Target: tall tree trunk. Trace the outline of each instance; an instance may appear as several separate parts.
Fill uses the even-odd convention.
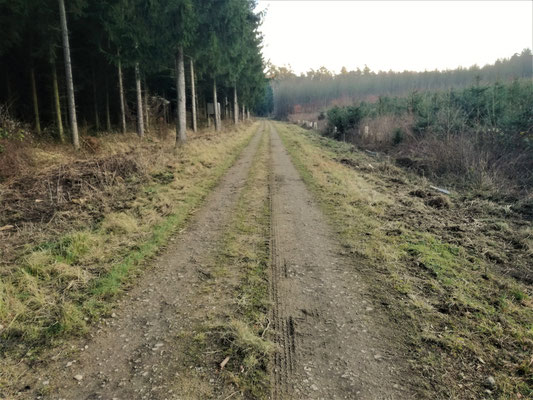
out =
[[[180,145],[186,142],[187,138],[186,131],[186,94],[185,81],[184,58],[182,46],[179,46],[175,61],[176,75],[177,104],[176,138],[176,146]]]
[[[242,104],[242,120],[244,123],[245,119],[245,106],[246,105]]]
[[[239,120],[239,110],[237,94],[237,90],[236,86],[233,87],[234,101],[233,109],[234,111],[234,121],[235,125],[237,125]]]
[[[120,53],[119,55],[118,65],[117,67],[118,71],[119,87],[120,107],[121,117],[121,123],[122,133],[126,133],[127,128],[126,123],[125,109],[124,90],[123,83],[122,66],[120,57]]]
[[[248,107],[247,110],[247,120],[250,120],[250,111]]]
[[[210,128],[211,124],[211,120],[209,115],[208,110],[207,100],[205,100],[205,112],[207,119],[207,127]]]
[[[227,96],[225,96],[224,99],[224,111],[223,116],[224,114],[224,120],[228,119],[227,118],[227,107],[228,103]]]
[[[55,61],[52,61],[51,65],[52,71],[53,89],[54,101],[56,116],[56,120],[58,131],[58,135],[61,143],[65,143],[64,130],[62,121],[61,108],[59,90],[57,77],[57,73]]]
[[[213,79],[213,103],[214,113],[215,131],[219,132],[221,128],[220,124],[219,115],[219,110],[217,98],[217,92],[216,79]]]
[[[71,63],[69,41],[65,7],[64,4],[64,0],[59,0],[60,15],[62,34],[64,54],[67,86],[67,95],[70,120],[70,125],[72,136],[72,141],[75,149],[79,149],[79,139],[76,112],[73,81]]]
[[[39,109],[37,93],[35,75],[35,71],[33,67],[30,70],[31,87],[34,112],[35,124],[35,128],[38,134],[41,134],[40,118],[39,113]]]
[[[139,64],[138,61],[135,65],[136,92],[137,96],[137,133],[139,137],[143,137],[144,135],[143,107],[142,102],[141,80],[139,68]]]
[[[107,132],[111,132],[111,125],[110,108],[109,95],[109,91],[108,78],[106,73],[105,83],[106,95],[105,101],[106,111],[106,128]]]
[[[194,63],[192,57],[190,60],[190,68],[191,90],[191,98],[192,120],[192,126],[193,132],[197,132],[197,114],[196,93],[195,84]]]
[[[146,78],[143,79],[144,87],[144,93],[143,100],[144,102],[145,128],[148,133],[150,129],[149,111],[148,100],[149,96],[149,92],[148,87],[146,83]]]
[[[92,68],[93,88],[93,97],[94,107],[95,125],[96,131],[100,131],[100,123],[98,109],[97,87],[96,80],[96,76],[94,68],[94,64]]]

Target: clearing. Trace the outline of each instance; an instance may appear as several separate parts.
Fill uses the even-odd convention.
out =
[[[4,372],[0,374],[0,397],[62,399],[303,399],[526,398],[531,395],[532,313],[530,272],[532,241],[531,224],[485,201],[464,206],[465,199],[434,194],[426,181],[381,160],[292,125],[260,121],[222,140],[216,137],[200,138],[175,161],[165,157],[158,172],[132,180],[127,173],[143,169],[132,161],[122,179],[121,209],[86,211],[86,220],[96,221],[93,228],[68,234],[69,241],[52,241],[47,230],[67,217],[90,200],[78,186],[77,202],[66,202],[68,188],[63,184],[61,198],[69,207],[47,215],[39,231],[45,240],[12,254],[10,267],[23,263],[23,275],[9,278],[10,291],[19,308],[31,314],[29,333],[14,319],[3,333]],[[54,322],[53,300],[64,305],[53,332],[38,316]],[[141,197],[127,198],[128,188],[142,181]],[[73,243],[90,241],[94,247],[81,251]],[[3,222],[21,218],[14,207]],[[505,236],[519,244],[507,251]],[[505,267],[511,259],[517,264],[512,274]],[[201,158],[202,150],[214,145],[208,158]],[[16,183],[9,186],[11,197],[18,193]],[[59,181],[62,175],[54,169],[51,176]],[[35,198],[20,202],[27,208]],[[53,297],[59,286],[61,297]],[[68,271],[77,278],[65,278]]]

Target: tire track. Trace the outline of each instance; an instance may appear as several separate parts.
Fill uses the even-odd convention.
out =
[[[403,382],[395,363],[394,348],[387,340],[380,325],[383,321],[374,308],[369,305],[365,286],[357,277],[357,267],[344,257],[333,232],[289,157],[273,124],[268,122],[271,143],[270,176],[271,247],[271,280],[272,322],[277,350],[274,356],[272,379],[272,399],[357,399],[368,400],[413,398],[402,388]]]
[[[269,196],[270,204],[271,226],[270,256],[271,260],[271,287],[270,285],[272,307],[271,318],[274,334],[274,341],[276,345],[276,351],[274,357],[274,366],[272,388],[272,400],[281,399],[290,397],[293,390],[292,381],[292,375],[294,370],[296,346],[294,336],[294,321],[292,317],[286,315],[285,308],[279,293],[280,280],[288,277],[287,262],[281,258],[277,245],[279,241],[278,219],[278,215],[275,211],[279,206],[276,199],[275,192],[275,176],[273,172],[272,155],[272,145],[270,148],[270,159]]]

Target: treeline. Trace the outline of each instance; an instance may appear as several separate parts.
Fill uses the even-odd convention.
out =
[[[415,165],[424,172],[441,176],[450,175],[462,182],[486,184],[488,180],[493,185],[504,182],[513,182],[516,188],[521,190],[533,188],[533,81],[529,79],[517,79],[510,83],[477,84],[464,89],[452,89],[447,91],[415,92],[403,97],[381,96],[374,102],[360,102],[350,106],[330,108],[321,118],[327,118],[326,134],[338,139],[352,142],[368,149],[404,155],[421,160],[421,165],[408,160],[409,167]]]
[[[363,70],[347,71],[344,67],[339,74],[334,74],[323,67],[317,70],[311,70],[305,74],[298,76],[286,67],[270,67],[269,75],[274,81],[274,101],[276,117],[282,119],[292,113],[303,112],[313,112],[326,108],[334,103],[347,105],[356,101],[376,99],[380,95],[406,95],[414,91],[428,91],[446,90],[452,88],[463,88],[476,83],[481,84],[487,84],[497,82],[507,82],[517,78],[533,78],[533,62],[531,50],[526,48],[520,54],[516,54],[509,58],[498,60],[493,64],[482,67],[458,68],[453,70],[416,72],[408,71],[401,72],[387,71],[372,72],[367,66]]]
[[[0,0],[0,77],[0,102],[4,114],[8,111],[13,118],[31,123],[37,135],[49,134],[64,142],[70,132],[74,146],[79,147],[78,124],[92,131],[135,128],[140,137],[154,124],[176,121],[177,143],[185,141],[187,125],[196,132],[200,112],[206,117],[209,110],[213,112],[213,122],[216,130],[221,130],[222,118],[232,119],[234,123],[255,111],[265,112],[265,90],[267,86],[261,52],[262,38],[258,31],[262,16],[255,12],[255,0],[104,0],[100,1],[74,0]],[[9,129],[3,125],[0,135],[9,135]]]

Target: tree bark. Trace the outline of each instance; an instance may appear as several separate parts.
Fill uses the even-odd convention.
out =
[[[110,112],[109,93],[109,88],[107,74],[106,75],[105,81],[106,97],[105,101],[106,111],[106,129],[109,133],[111,130],[111,121]]]
[[[56,115],[56,119],[58,131],[58,135],[61,143],[65,143],[64,131],[63,127],[61,109],[59,90],[57,77],[57,73],[55,61],[52,61],[51,68],[52,66],[52,73],[54,101]]]
[[[41,134],[40,118],[39,113],[39,109],[35,77],[35,71],[33,67],[30,70],[31,87],[32,93],[33,106],[34,110],[35,128],[38,134]]]
[[[64,4],[64,0],[59,0],[60,15],[62,34],[64,54],[67,86],[67,95],[71,129],[73,145],[75,149],[79,149],[79,139],[74,92],[73,80],[71,64],[69,41],[65,7]]]
[[[196,93],[195,84],[194,63],[192,57],[190,60],[190,68],[191,90],[191,98],[192,120],[192,126],[193,132],[197,132],[197,114]]]
[[[137,96],[137,133],[139,137],[143,137],[144,135],[143,107],[142,102],[141,81],[138,61],[135,65],[136,92]]]
[[[244,123],[245,119],[245,106],[246,105],[242,104],[242,120]]]
[[[94,65],[92,69],[93,87],[93,95],[94,109],[95,123],[96,131],[100,131],[100,123],[98,109],[97,89],[96,80],[96,76],[95,72],[94,67]]]
[[[118,67],[119,91],[120,103],[121,119],[121,123],[122,133],[126,133],[127,128],[126,124],[125,109],[124,90],[123,83],[122,66],[120,58],[119,58],[118,63]],[[120,53],[119,56],[120,57]]]
[[[143,98],[144,106],[145,124],[145,128],[148,133],[150,130],[149,109],[148,103],[149,93],[148,87],[146,83],[146,78],[143,79],[144,89],[144,94]]]
[[[226,95],[224,98],[224,120],[226,120],[228,116],[227,106],[228,104],[228,100]]]
[[[186,104],[185,81],[184,61],[183,48],[180,46],[177,53],[175,62],[176,74],[177,105],[176,141],[176,146],[180,145],[186,142],[187,138],[186,133]]]
[[[237,125],[239,121],[239,110],[237,94],[237,89],[235,85],[233,89],[234,99],[233,111],[234,113],[234,124]]]
[[[217,92],[216,79],[213,79],[213,103],[214,113],[215,131],[220,131],[221,127],[220,125],[219,112],[217,97]]]
[[[207,127],[210,128],[211,124],[211,119],[209,115],[208,110],[207,100],[205,100],[205,112],[207,119]]]

